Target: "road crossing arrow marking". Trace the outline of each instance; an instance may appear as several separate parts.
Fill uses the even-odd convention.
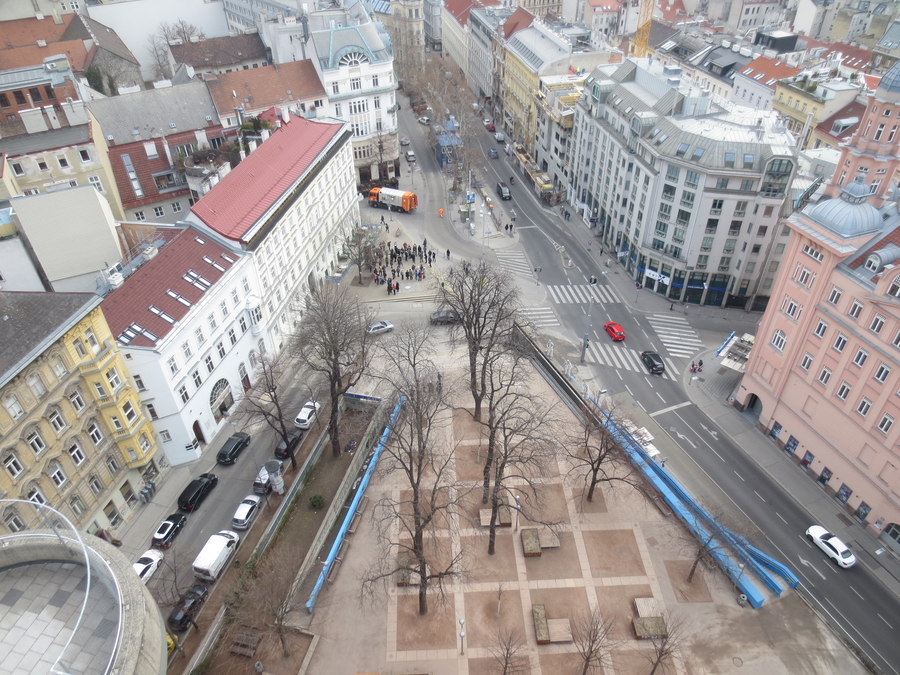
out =
[[[807,566],[811,568],[820,576],[822,580],[826,579],[825,575],[820,572],[813,564],[799,556],[798,557],[802,564]]]
[[[712,435],[715,440],[718,440],[717,433],[716,431],[709,428],[705,425],[701,423],[701,427],[706,431]]]

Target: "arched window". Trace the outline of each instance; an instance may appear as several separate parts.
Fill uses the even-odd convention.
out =
[[[780,329],[775,331],[771,343],[777,350],[782,351],[786,344],[786,334]]]
[[[892,282],[888,292],[889,295],[896,297],[900,297],[900,275],[897,275]]]
[[[19,532],[24,531],[27,527],[15,508],[10,507],[4,511],[3,518],[4,525],[12,532]]]
[[[254,368],[256,367],[258,363],[258,359],[257,354],[255,350],[251,350],[249,355],[249,359],[251,367]]]

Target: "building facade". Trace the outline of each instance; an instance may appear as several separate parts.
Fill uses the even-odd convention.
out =
[[[821,121],[830,117],[852,101],[859,93],[859,86],[844,80],[823,78],[819,79],[807,77],[784,79],[777,84],[772,109],[784,117],[789,130],[798,138],[798,144],[801,149],[809,148],[812,132]]]
[[[869,97],[858,131],[841,150],[841,160],[823,191],[823,197],[790,217],[790,246],[748,363],[735,404],[759,412],[758,426],[852,515],[895,550],[900,552],[900,459],[896,450],[900,435],[900,403],[896,394],[900,386],[900,221],[897,208],[897,190],[891,179],[900,164],[900,66],[895,66],[882,80],[876,92]]]
[[[759,110],[771,110],[777,84],[781,80],[794,77],[799,74],[800,69],[791,66],[780,60],[761,56],[756,58],[734,74],[732,91],[730,99],[736,104],[753,108]]]
[[[643,288],[677,301],[701,304],[764,308],[787,243],[787,231],[778,222],[796,164],[792,154],[793,138],[779,122],[776,115],[713,102],[709,93],[681,81],[679,69],[654,62],[630,59],[620,66],[598,68],[585,82],[585,95],[576,108],[569,201],[599,230],[604,246],[616,251],[619,262]]]
[[[0,433],[4,434],[0,456],[0,488],[5,496],[50,505],[65,514],[80,530],[95,534],[100,529],[114,532],[133,515],[142,489],[167,471],[170,465],[158,450],[153,428],[143,411],[136,387],[99,307],[100,297],[94,294],[2,292],[0,298],[4,316],[2,347],[5,369],[0,380]],[[4,528],[14,531],[41,526],[29,515],[9,505],[0,516]]]

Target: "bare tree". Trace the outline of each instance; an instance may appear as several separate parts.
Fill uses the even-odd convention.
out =
[[[295,368],[290,350],[284,349],[275,356],[266,352],[259,355],[257,370],[257,380],[235,408],[234,419],[245,427],[261,422],[269,426],[285,444],[291,461],[292,469],[298,468],[295,453],[296,443],[292,443],[292,438],[298,433],[289,419],[290,414],[286,402],[281,395],[281,386]]]
[[[620,642],[612,638],[612,632],[615,622],[614,617],[604,619],[598,608],[594,608],[575,617],[573,621],[572,632],[574,646],[581,660],[581,675],[586,675],[598,668],[605,668],[610,666],[610,658],[613,651],[619,646]]]
[[[519,288],[509,272],[483,261],[476,264],[461,259],[450,266],[443,281],[437,288],[441,306],[451,309],[460,317],[460,323],[451,334],[461,333],[468,351],[469,388],[474,400],[474,419],[481,422],[482,402],[487,392],[488,372],[490,364],[497,354],[505,350],[512,337],[517,311],[520,307]]]
[[[373,238],[370,231],[364,228],[357,223],[352,229],[344,247],[349,259],[350,263],[357,265],[357,285],[363,285],[363,267],[372,268],[374,264],[374,249]]]
[[[762,536],[762,532],[748,519],[742,516],[733,516],[719,505],[701,502],[700,509],[704,515],[698,516],[696,521],[699,526],[695,533],[686,527],[675,528],[672,535],[681,548],[692,552],[693,560],[687,579],[688,584],[692,582],[696,571],[702,562],[706,568],[714,569],[717,564],[717,557],[721,555],[737,555],[737,539],[744,543],[758,541]]]
[[[359,381],[369,364],[369,336],[365,330],[371,319],[371,312],[360,305],[359,300],[339,285],[328,282],[313,284],[306,300],[303,327],[298,333],[295,346],[297,355],[302,364],[312,371],[323,374],[329,388],[330,404],[330,414],[328,430],[332,446],[332,456],[338,458],[341,454],[338,425],[340,398]]]
[[[175,22],[171,23],[164,22],[159,25],[158,31],[167,41],[176,40],[180,40],[185,43],[190,42],[193,37],[202,40],[206,38],[204,32],[198,27],[183,19],[178,18]]]
[[[448,403],[440,372],[426,355],[434,352],[426,326],[407,324],[399,327],[382,351],[386,363],[384,379],[393,389],[396,396],[403,399],[403,408],[389,443],[384,449],[381,464],[384,472],[402,474],[403,488],[398,499],[389,493],[382,497],[375,509],[379,540],[384,550],[365,574],[361,591],[362,597],[374,597],[375,589],[391,580],[403,580],[410,584],[418,584],[419,614],[428,614],[428,590],[434,586],[443,594],[443,583],[461,574],[461,554],[449,552],[450,538],[445,535],[450,531],[451,517],[464,490],[456,481],[452,449],[444,442]]]
[[[531,670],[526,652],[526,646],[523,634],[517,627],[498,626],[491,642],[487,647],[496,665],[496,671],[501,675],[523,675]]]
[[[589,403],[584,403],[579,414],[580,424],[576,434],[569,434],[568,441],[565,445],[567,456],[572,465],[569,473],[575,475],[582,480],[586,488],[585,500],[592,503],[595,491],[598,485],[626,485],[636,488],[640,485],[640,479],[632,465],[623,454],[607,425],[609,419],[620,421],[624,418],[613,408],[605,422],[596,407]]]
[[[180,40],[185,43],[190,42],[192,37],[205,40],[205,35],[201,29],[182,19],[179,19],[173,23],[163,22],[157,27],[157,31],[149,36],[147,40],[148,49],[151,55],[156,77],[167,78],[173,76],[169,56],[169,41]]]
[[[651,665],[650,675],[654,675],[660,667],[663,672],[668,672],[670,668],[674,669],[674,661],[678,659],[680,651],[687,645],[689,635],[687,623],[683,616],[669,613],[663,616],[665,627],[664,634],[648,637],[653,649],[646,656]]]

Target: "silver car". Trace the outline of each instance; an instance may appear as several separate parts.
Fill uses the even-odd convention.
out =
[[[391,322],[385,321],[378,321],[369,325],[367,329],[367,333],[373,335],[377,335],[393,331],[394,326]]]
[[[259,512],[261,503],[261,498],[256,495],[247,495],[239,505],[233,517],[232,524],[233,528],[237,530],[244,530],[248,529]]]

